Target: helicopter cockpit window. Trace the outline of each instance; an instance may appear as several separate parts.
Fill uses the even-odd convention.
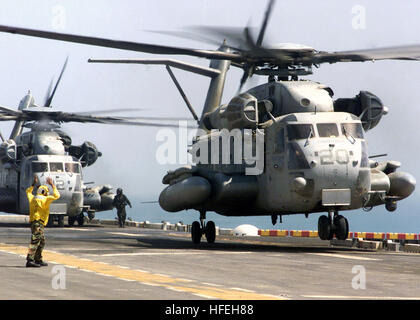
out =
[[[32,172],[36,173],[41,172],[47,172],[48,170],[48,163],[40,162],[32,162]]]
[[[293,140],[308,139],[312,138],[315,136],[312,124],[293,124],[287,126],[288,137],[289,141]]]
[[[297,142],[289,142],[288,145],[289,158],[288,161],[288,169],[292,170],[299,169],[310,169],[310,167],[303,151]]]
[[[67,172],[76,173],[80,173],[80,169],[78,164],[76,163],[65,163],[65,171]]]
[[[318,133],[319,137],[337,137],[339,134],[337,124],[333,123],[321,123],[317,124]]]
[[[356,138],[363,139],[364,137],[363,129],[361,123],[342,123],[342,131],[344,135],[351,136],[354,138]]]
[[[64,172],[63,165],[63,163],[57,163],[51,162],[50,165],[50,171],[53,172]]]

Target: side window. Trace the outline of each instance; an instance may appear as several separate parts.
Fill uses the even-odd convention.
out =
[[[76,173],[80,173],[80,169],[78,164],[76,163],[65,163],[65,171],[67,172]]]
[[[363,139],[364,137],[363,129],[361,124],[359,123],[342,123],[341,128],[342,126],[342,131],[344,135],[349,136],[355,138]]]
[[[276,137],[275,143],[275,147],[274,152],[277,153],[282,153],[285,151],[285,147],[284,128],[281,128],[277,133],[275,137]]]
[[[295,142],[289,142],[288,145],[289,158],[288,161],[288,169],[294,170],[295,169],[310,169],[310,167],[306,158],[300,146]]]
[[[32,162],[32,172],[36,173],[41,172],[47,172],[48,170],[48,163],[40,162]]]

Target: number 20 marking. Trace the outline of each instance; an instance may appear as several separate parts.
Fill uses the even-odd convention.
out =
[[[349,161],[349,156],[347,150],[340,149],[335,151],[335,155],[331,150],[323,150],[319,152],[320,156],[321,164],[323,165],[334,164],[334,160],[335,161],[339,164],[347,164]]]

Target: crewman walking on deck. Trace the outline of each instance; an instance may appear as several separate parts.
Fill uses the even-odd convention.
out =
[[[128,205],[132,208],[131,204],[127,197],[123,194],[123,190],[120,188],[117,189],[117,194],[114,198],[113,202],[113,206],[117,209],[117,214],[120,228],[125,228],[126,212],[125,208],[127,204]]]
[[[29,203],[30,216],[29,220],[31,224],[31,240],[27,256],[27,262],[26,267],[38,267],[49,265],[42,260],[42,252],[45,246],[45,239],[44,228],[48,221],[50,212],[49,208],[51,203],[59,198],[60,195],[53,181],[49,176],[46,181],[52,188],[53,194],[48,196],[49,190],[48,185],[42,185],[37,188],[36,196],[33,193],[34,186],[39,184],[39,179],[35,174],[32,186],[26,189],[26,191]]]

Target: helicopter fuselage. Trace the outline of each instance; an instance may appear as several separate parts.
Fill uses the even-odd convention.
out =
[[[362,207],[367,200],[370,189],[370,171],[367,147],[360,120],[348,113],[301,113],[291,114],[280,118],[265,129],[266,142],[264,173],[258,176],[259,191],[256,200],[256,206],[262,208],[267,212],[282,212],[286,213],[323,211],[330,206],[337,207],[341,210],[356,209]]]
[[[368,92],[363,92],[354,99],[340,99],[340,109],[351,109],[353,113],[334,110],[335,105],[332,99],[332,91],[324,85],[310,81],[274,81],[254,88],[232,99],[230,103],[219,107],[204,116],[204,124],[210,129],[208,133],[199,135],[193,145],[192,150],[194,166],[180,168],[167,174],[162,181],[168,185],[161,193],[159,202],[163,209],[172,212],[188,209],[195,209],[201,212],[213,211],[229,216],[300,214],[317,212],[351,210],[385,204],[390,211],[395,210],[396,202],[409,196],[415,188],[415,180],[410,174],[398,171],[399,163],[390,161],[378,163],[369,159],[364,128],[373,128],[387,110],[377,97]],[[258,153],[258,146],[248,146],[259,158],[253,165],[262,169],[255,174],[249,174],[249,160],[244,151],[248,144],[257,144],[259,140],[262,152]],[[241,147],[240,162],[232,162],[237,144]],[[223,150],[230,152],[230,164],[223,161]],[[245,139],[246,131],[251,131],[252,139]],[[216,149],[210,146],[213,140],[218,142]],[[369,114],[368,121],[361,122],[365,114]],[[202,157],[203,150],[208,151],[209,156]],[[260,141],[257,137],[258,133],[264,137]],[[238,136],[244,138],[238,140],[233,137]]]
[[[52,178],[60,194],[60,198],[50,205],[50,214],[58,217],[67,215],[72,221],[83,218],[83,212],[88,212],[92,218],[95,211],[113,210],[112,202],[114,195],[111,191],[112,187],[108,186],[100,186],[88,189],[83,183],[82,166],[93,164],[101,154],[92,143],[86,142],[79,146],[72,146],[70,137],[60,130],[58,130],[59,126],[46,122],[35,122],[24,125],[33,129],[24,133],[21,126],[16,137],[3,142],[0,146],[0,199],[1,211],[18,214],[29,215],[29,205],[25,190],[32,184],[35,174],[38,178],[40,185],[47,185],[46,180],[48,176]]]
[[[26,158],[22,161],[21,165],[19,193],[19,206],[18,211],[24,214],[29,214],[29,205],[25,191],[29,182],[33,179],[34,175],[37,175],[41,185],[46,185],[46,179],[51,176],[60,194],[60,198],[51,204],[50,209],[50,213],[57,213],[66,214],[70,216],[79,216],[83,209],[82,172],[80,162],[70,156],[60,155],[35,155]]]

